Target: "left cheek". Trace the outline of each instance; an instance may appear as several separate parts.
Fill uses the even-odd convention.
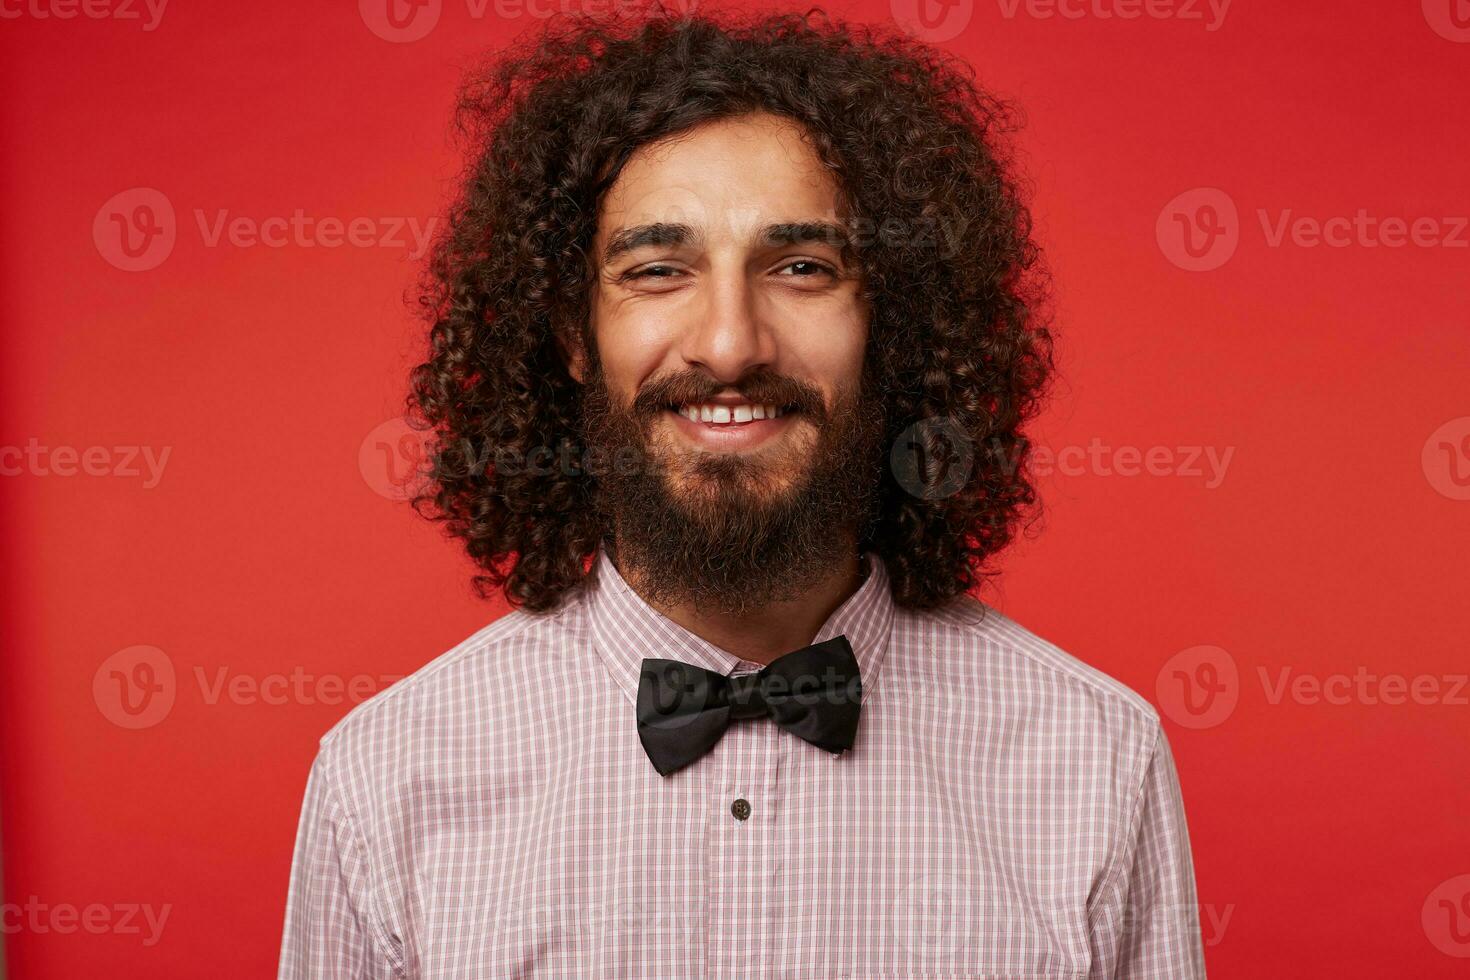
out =
[[[845,385],[856,385],[862,369],[866,345],[866,330],[846,319],[810,319],[785,347],[788,357],[782,358],[790,364],[791,373],[798,373],[815,381],[826,390],[829,398],[836,389]]]

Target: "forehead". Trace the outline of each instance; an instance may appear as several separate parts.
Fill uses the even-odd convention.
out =
[[[617,179],[600,201],[597,240],[599,247],[620,228],[656,222],[683,223],[703,230],[708,239],[746,241],[753,230],[770,222],[839,217],[839,186],[811,145],[802,126],[780,115],[758,113],[706,123],[680,134],[639,148],[629,157]]]

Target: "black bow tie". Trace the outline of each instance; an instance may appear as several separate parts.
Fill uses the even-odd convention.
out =
[[[734,719],[768,717],[805,741],[837,755],[852,746],[859,718],[861,691],[859,667],[846,636],[841,635],[781,656],[756,673],[733,677],[676,660],[645,658],[642,663],[637,704],[637,724],[640,739],[656,770],[666,776],[696,760],[714,746]]]

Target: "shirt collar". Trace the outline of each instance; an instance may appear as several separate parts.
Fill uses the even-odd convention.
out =
[[[672,659],[700,666],[727,676],[759,670],[762,666],[730,653],[681,626],[646,603],[622,577],[601,544],[585,585],[593,640],[604,663],[631,702],[636,703],[643,658],[650,657]],[[894,608],[885,567],[878,555],[871,551],[864,554],[868,574],[858,589],[831,614],[811,642],[817,644],[840,634],[846,636],[857,660],[864,689],[872,689],[889,644]]]

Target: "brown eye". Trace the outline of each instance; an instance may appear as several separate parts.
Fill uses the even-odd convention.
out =
[[[652,265],[625,274],[620,278],[625,281],[646,278],[670,278],[679,271],[671,266],[661,265]]]
[[[836,278],[836,271],[826,264],[810,260],[803,259],[788,263],[783,269],[796,269],[800,267],[804,270],[795,274],[796,278],[810,278],[816,275],[824,274]]]

